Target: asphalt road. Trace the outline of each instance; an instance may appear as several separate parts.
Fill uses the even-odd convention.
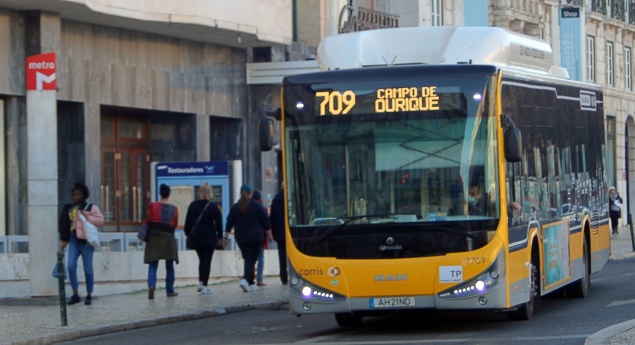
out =
[[[275,311],[253,311],[182,323],[118,333],[74,341],[73,344],[97,345],[104,344],[176,344],[180,345],[201,344],[277,344],[292,343],[349,344],[512,344],[516,345],[543,344],[583,344],[586,337],[603,328],[635,318],[635,260],[610,261],[601,272],[592,276],[592,286],[589,297],[585,299],[575,299],[553,296],[541,300],[531,321],[508,321],[505,315],[476,313],[466,314],[432,312],[384,317],[367,318],[361,328],[351,330],[338,328],[332,315],[321,315],[296,317],[283,310]]]

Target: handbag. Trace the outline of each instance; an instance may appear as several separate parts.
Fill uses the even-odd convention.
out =
[[[99,234],[97,227],[93,224],[88,221],[84,215],[80,213],[79,216],[80,219],[84,225],[84,229],[86,237],[87,242],[92,246],[95,247],[99,247],[100,245]]]
[[[52,273],[53,278],[58,279],[59,279],[59,274],[58,265],[59,264],[55,263],[53,268]],[[63,279],[66,280],[68,276],[67,271],[67,267],[65,263],[63,266],[64,268],[62,274],[63,275]]]
[[[87,240],[86,233],[86,227],[81,228],[76,226],[75,229],[76,237],[79,239],[83,240]],[[85,225],[86,221],[81,217],[81,213],[78,211],[77,213],[76,220],[79,218]],[[87,204],[85,208],[82,210],[85,211],[89,210],[92,208],[92,204]]]
[[[192,232],[187,236],[186,243],[186,248],[189,249],[193,249],[193,245],[191,242],[191,237],[194,233],[196,231],[197,227],[201,220],[205,212],[209,206],[212,202],[208,201],[204,208],[201,212],[199,216],[192,229]]]

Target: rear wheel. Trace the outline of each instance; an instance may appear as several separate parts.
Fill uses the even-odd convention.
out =
[[[584,273],[582,278],[572,283],[566,287],[566,292],[568,296],[576,298],[583,298],[587,296],[589,291],[590,285],[590,259],[587,240],[587,236],[584,236],[583,245],[583,265]]]
[[[356,327],[360,326],[363,320],[363,316],[358,314],[350,313],[337,313],[336,312],[335,317],[337,324],[341,327],[345,327],[349,328]]]

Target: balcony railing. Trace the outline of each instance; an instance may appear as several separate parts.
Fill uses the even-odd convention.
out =
[[[571,6],[581,7],[586,5],[586,9],[599,14],[628,23],[630,25],[635,25],[635,0],[567,0],[567,4]]]

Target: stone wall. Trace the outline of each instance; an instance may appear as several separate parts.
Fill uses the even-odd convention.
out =
[[[143,290],[147,288],[147,265],[143,264],[143,252],[104,252],[96,251],[94,255],[95,295],[105,295]],[[29,266],[30,258],[29,254],[0,254],[0,298],[21,298],[30,296],[29,285]],[[224,250],[222,251],[215,251],[212,266],[211,277],[236,278],[241,277],[243,273],[243,261],[239,251]],[[197,284],[198,279],[198,257],[194,251],[179,251],[180,263],[175,266],[177,281],[176,286],[191,285]],[[265,250],[265,275],[275,275],[279,274],[277,250]],[[85,290],[82,263],[79,259],[78,268],[78,276],[81,282],[80,290],[83,295]],[[159,287],[164,286],[165,270],[161,262],[158,273]],[[52,273],[55,259],[50,259],[50,272]],[[70,287],[67,280],[67,295],[70,295]],[[48,273],[47,278],[54,282],[52,275]]]

